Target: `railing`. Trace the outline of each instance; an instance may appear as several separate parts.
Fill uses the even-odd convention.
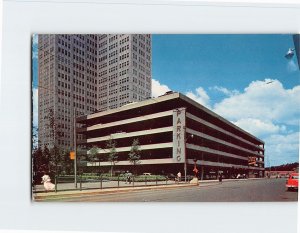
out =
[[[178,181],[178,179],[159,175],[155,175],[135,176],[134,175],[130,176],[130,179],[123,175],[120,175],[111,177],[106,175],[94,176],[90,176],[78,175],[77,180],[77,188],[75,188],[74,180],[74,176],[56,176],[54,179],[55,188],[54,192],[63,191],[81,190],[98,189],[118,188],[135,187],[146,187],[155,186],[166,185],[185,184],[184,177],[181,177],[181,181]],[[34,188],[34,192],[45,192],[43,185],[36,185]],[[188,177],[187,182],[192,178]]]

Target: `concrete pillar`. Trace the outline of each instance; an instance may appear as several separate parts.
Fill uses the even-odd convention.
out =
[[[204,166],[202,166],[201,171],[201,180],[203,180],[204,176]]]

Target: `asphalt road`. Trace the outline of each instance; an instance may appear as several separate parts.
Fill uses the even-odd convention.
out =
[[[246,180],[228,181],[221,184],[216,182],[208,184],[203,184],[199,186],[189,187],[182,187],[171,189],[145,190],[125,192],[123,193],[98,194],[93,196],[88,196],[74,197],[62,200],[62,201],[99,202],[261,202],[278,201],[282,202],[291,201],[298,201],[298,192],[292,191],[286,191],[285,184],[285,179],[263,179],[261,180]]]

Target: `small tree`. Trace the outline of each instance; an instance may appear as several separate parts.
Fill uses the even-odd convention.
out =
[[[117,153],[116,148],[117,143],[110,138],[110,139],[107,144],[106,147],[107,145],[107,150],[109,151],[108,158],[108,162],[109,160],[111,164],[111,168],[110,172],[111,178],[113,174],[113,168],[118,161],[117,162],[118,157]]]
[[[135,173],[136,171],[136,167],[140,162],[141,155],[140,154],[140,148],[139,141],[138,139],[134,139],[132,144],[128,159],[129,161],[133,166]]]
[[[70,150],[66,150],[62,151],[61,163],[62,171],[65,174],[73,174],[74,170],[74,161],[70,159]]]
[[[48,147],[46,146],[44,146],[42,153],[42,160],[41,164],[42,164],[40,169],[44,172],[49,173],[50,171],[50,152]]]
[[[53,175],[53,172],[56,176],[59,172],[59,166],[63,165],[62,164],[62,158],[64,153],[63,152],[60,148],[55,145],[54,146],[50,151],[50,170]]]
[[[88,155],[87,156],[89,160],[94,162],[98,157],[99,167],[99,175],[100,173],[100,156],[99,151],[102,150],[98,147],[97,146],[93,146],[89,151]]]
[[[36,184],[40,182],[40,177],[42,177],[42,173],[43,159],[43,152],[41,148],[39,147],[35,149],[34,148],[32,155],[32,174],[33,182]]]

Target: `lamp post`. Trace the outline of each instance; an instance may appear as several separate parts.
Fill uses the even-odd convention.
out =
[[[74,107],[73,111],[74,117],[74,155],[75,153],[74,162],[74,183],[76,189],[77,187],[77,142],[76,127],[76,110]]]

